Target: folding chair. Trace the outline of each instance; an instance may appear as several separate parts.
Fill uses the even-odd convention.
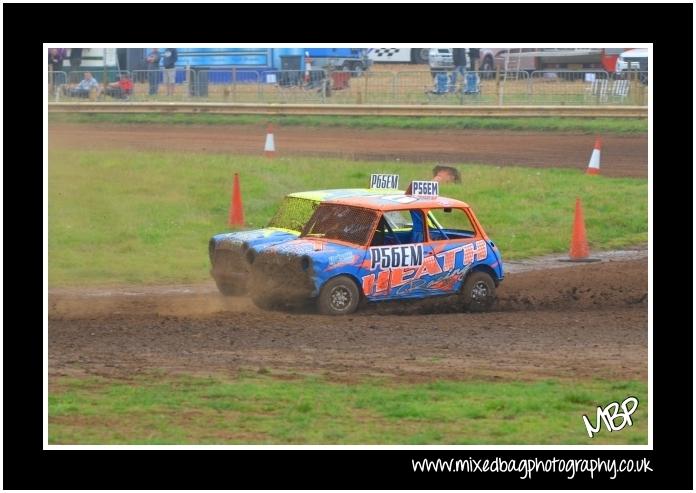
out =
[[[608,99],[608,80],[604,79],[594,79],[591,84],[591,95],[598,98],[600,102],[605,103]]]
[[[621,79],[613,81],[612,90],[612,96],[620,98],[622,101],[628,96],[630,88],[630,81],[626,79]]]

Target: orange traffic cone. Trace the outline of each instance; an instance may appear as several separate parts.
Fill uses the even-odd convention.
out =
[[[580,198],[576,198],[576,203],[573,229],[569,259],[563,259],[563,261],[578,262],[590,262],[601,261],[597,258],[589,258],[589,248],[587,240],[583,213]]]
[[[273,133],[272,124],[268,123],[267,132],[264,150],[264,155],[269,158],[274,157],[275,153],[275,148],[274,137]]]
[[[586,173],[592,175],[596,175],[600,173],[600,162],[601,142],[601,138],[597,135],[594,148],[587,168]]]
[[[238,173],[234,173],[234,180],[233,189],[229,213],[229,225],[234,226],[244,226],[244,215],[241,194]]]

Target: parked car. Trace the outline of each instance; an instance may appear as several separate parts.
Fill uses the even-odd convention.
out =
[[[435,70],[439,71],[450,70],[454,69],[453,56],[453,52],[451,48],[433,48],[429,50],[428,60],[431,70]]]
[[[516,49],[512,52],[507,48],[480,48],[477,64],[477,70],[481,72],[481,77],[485,79],[489,79],[495,76],[494,72],[498,69],[504,71],[506,67],[505,59],[509,52],[511,61],[507,63],[509,69],[522,70],[530,72],[536,69],[536,58],[531,56],[517,56]],[[429,61],[432,72],[454,69],[452,48],[432,48],[429,53]],[[521,49],[521,54],[538,51],[532,47],[527,49]]]
[[[502,48],[481,48],[478,65],[479,71],[482,72],[481,77],[485,79],[490,79],[495,76],[494,72],[498,69],[503,72],[506,68],[506,55],[510,57],[508,64],[508,69],[515,71],[519,70],[530,72],[534,71],[537,67],[537,58],[532,56],[524,56],[525,53],[530,53],[539,50],[535,48],[524,48],[520,50],[516,49]]]
[[[279,307],[314,302],[322,314],[342,315],[354,312],[361,302],[418,299],[444,295],[459,295],[463,309],[482,312],[491,306],[495,298],[495,289],[505,276],[499,249],[486,234],[470,206],[458,200],[435,196],[439,186],[438,182],[413,182],[410,188],[416,193],[375,196],[349,197],[321,202],[298,238],[268,247],[258,254],[253,262],[249,282],[249,291],[253,301],[261,308]]]

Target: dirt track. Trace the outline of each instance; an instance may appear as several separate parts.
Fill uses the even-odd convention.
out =
[[[62,375],[98,374],[125,378],[141,372],[161,369],[171,372],[236,374],[239,370],[269,371],[273,374],[318,373],[339,380],[376,376],[412,381],[439,379],[638,378],[647,377],[647,259],[579,265],[551,271],[535,271],[510,274],[499,289],[499,302],[492,313],[468,314],[455,312],[453,299],[418,305],[400,303],[373,305],[349,317],[326,317],[308,313],[259,312],[246,298],[225,298],[215,292],[213,284],[166,289],[110,290],[63,289],[49,291],[49,373],[52,378]]]
[[[594,145],[595,136],[572,133],[466,130],[390,130],[380,129],[366,130],[318,127],[305,128],[292,126],[276,128],[275,139],[279,155],[328,156],[369,160],[397,160],[436,163],[483,163],[503,166],[512,165],[585,169]],[[262,154],[266,129],[259,125],[232,126],[178,126],[92,124],[50,124],[49,129],[49,148],[160,150],[213,153]],[[647,177],[648,165],[648,135],[604,135],[601,160],[602,173],[607,176]]]

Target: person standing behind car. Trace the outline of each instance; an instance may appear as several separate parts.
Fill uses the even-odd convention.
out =
[[[148,76],[149,86],[149,95],[152,96],[157,95],[158,91],[159,78],[159,74],[160,54],[158,48],[152,48],[146,59],[147,63]]]
[[[175,65],[178,57],[176,48],[167,48],[163,55],[164,77],[164,81],[167,87],[167,96],[173,96],[175,87],[176,71]]]

